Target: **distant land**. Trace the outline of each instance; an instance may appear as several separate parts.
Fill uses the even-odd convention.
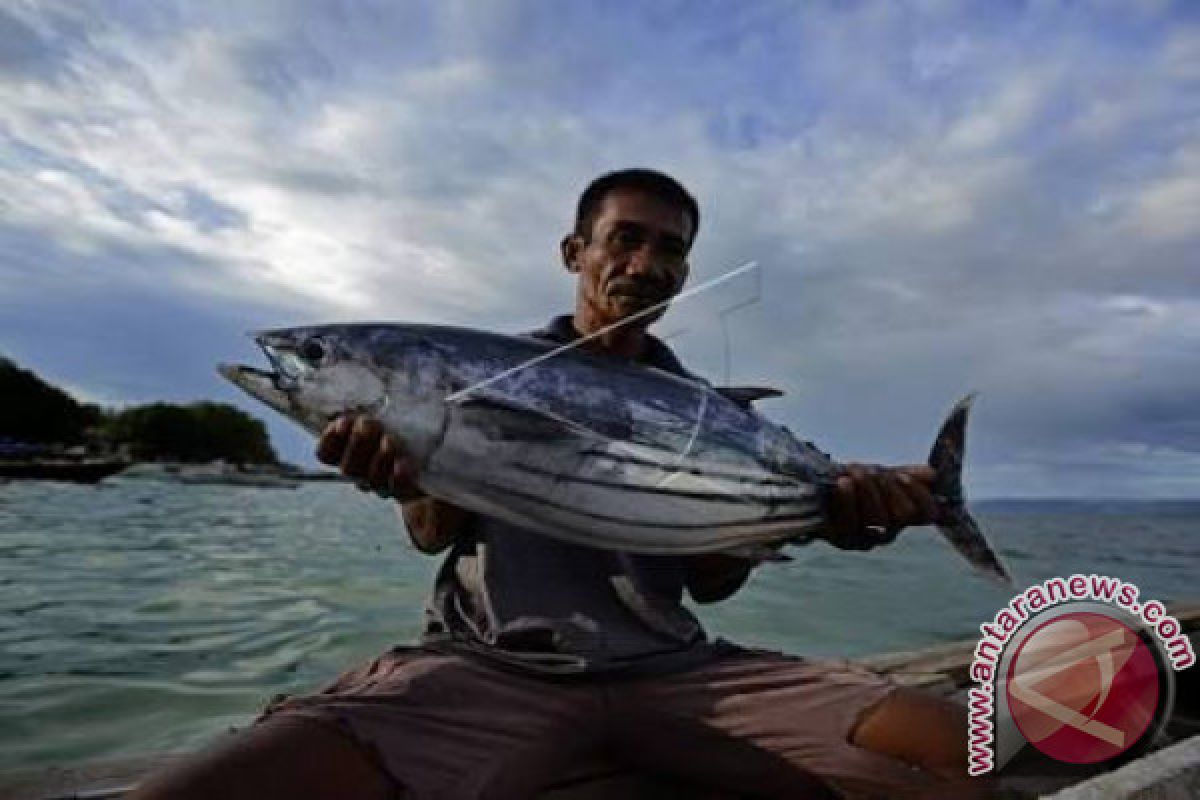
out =
[[[1170,513],[1194,514],[1200,511],[1200,498],[1164,498],[1130,497],[1097,498],[1087,497],[1014,497],[996,498],[969,499],[969,505],[976,511],[1000,511],[1008,513],[1026,512],[1039,514],[1068,513],[1083,511],[1090,513],[1112,513],[1119,514],[1136,512],[1140,508],[1153,507],[1155,514]]]
[[[201,402],[189,404],[154,403],[118,409],[107,409],[78,402],[69,394],[7,358],[0,357],[0,396],[3,400],[3,412],[0,416],[0,446],[14,453],[54,452],[74,448],[98,455],[119,455],[136,460],[204,463],[221,460],[235,464],[279,465],[264,422],[228,404]]]
[[[70,394],[0,355],[0,397],[3,403],[0,419],[0,459],[6,442],[58,448],[81,447],[96,455],[122,455],[133,460],[203,463],[221,460],[234,464],[286,466],[279,461],[263,421],[229,404],[206,402],[187,404],[154,403],[109,410],[93,404],[79,403]],[[1012,513],[1132,513],[1140,507],[1153,507],[1156,513],[1200,513],[1200,498],[1096,497],[977,497],[968,501],[973,510]]]

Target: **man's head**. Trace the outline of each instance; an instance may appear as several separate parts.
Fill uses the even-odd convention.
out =
[[[579,276],[576,317],[584,317],[592,328],[605,326],[673,296],[682,288],[688,272],[687,255],[696,234],[699,218],[697,203],[682,185],[666,174],[646,169],[630,169],[604,175],[592,182],[579,198],[574,231],[562,239],[561,250],[565,267]],[[662,315],[661,311],[638,320],[638,327],[643,327]]]

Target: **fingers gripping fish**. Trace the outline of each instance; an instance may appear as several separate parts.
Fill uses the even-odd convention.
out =
[[[840,467],[834,460],[753,410],[747,401],[778,393],[758,388],[721,389],[609,355],[556,346],[537,339],[443,326],[366,324],[281,329],[256,335],[274,370],[222,365],[221,374],[241,388],[318,435],[335,416],[350,412],[369,413],[403,441],[420,466],[419,485],[429,495],[552,537],[588,546],[650,554],[693,554],[711,552],[771,552],[767,546],[818,539],[827,528],[827,509]],[[1009,581],[1008,573],[965,508],[960,477],[970,397],[954,407],[936,438],[930,458],[942,515],[940,531],[971,564],[990,577]]]

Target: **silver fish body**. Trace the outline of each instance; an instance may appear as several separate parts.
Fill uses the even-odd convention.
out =
[[[369,413],[403,441],[419,464],[421,489],[456,505],[556,538],[595,547],[654,554],[691,554],[711,552],[771,553],[767,545],[810,541],[827,529],[827,502],[839,471],[838,463],[734,398],[740,395],[620,358],[531,339],[461,328],[421,325],[343,325],[268,331],[255,337],[276,369],[270,373],[247,367],[221,367],[223,376],[317,434],[336,416],[349,412]],[[952,525],[942,531],[963,555],[984,573],[1007,580],[1006,571],[963,506],[959,477],[967,404],[953,411],[934,447],[939,492]]]

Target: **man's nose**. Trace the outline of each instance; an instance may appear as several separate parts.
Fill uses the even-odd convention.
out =
[[[663,271],[653,242],[648,241],[642,243],[631,253],[627,270],[630,275],[655,276]]]

